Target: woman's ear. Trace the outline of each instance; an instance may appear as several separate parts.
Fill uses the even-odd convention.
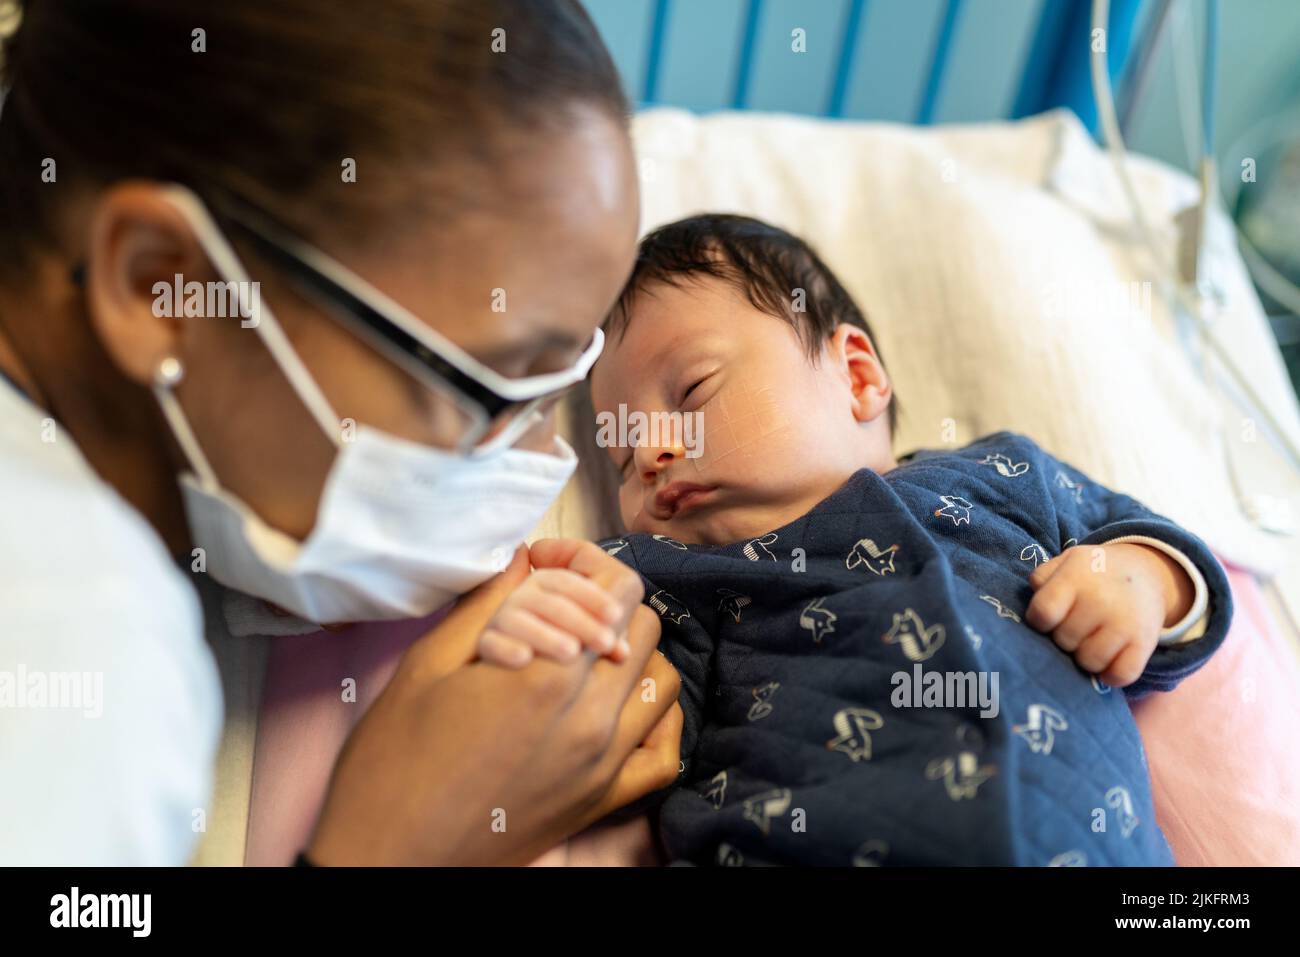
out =
[[[868,422],[887,412],[892,395],[892,386],[869,338],[865,331],[848,323],[841,323],[832,335],[829,346],[832,355],[845,371],[852,396],[853,412],[858,422]]]
[[[211,268],[182,216],[151,183],[136,182],[110,187],[98,198],[92,215],[83,277],[86,305],[92,327],[115,365],[129,378],[145,386],[151,382],[161,360],[171,355],[184,360],[183,303],[174,301],[175,276],[205,282],[211,277]]]

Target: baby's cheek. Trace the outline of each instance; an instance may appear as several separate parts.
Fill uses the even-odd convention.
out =
[[[631,531],[643,531],[644,529],[638,527],[638,522],[644,519],[642,497],[632,488],[630,483],[624,483],[620,490],[619,497],[620,514],[624,527]]]
[[[707,473],[725,468],[732,474],[744,474],[756,464],[771,462],[773,448],[781,443],[783,434],[789,429],[791,422],[782,394],[771,387],[742,382],[721,392],[695,413],[701,440],[696,447],[697,455],[691,458],[697,470]]]

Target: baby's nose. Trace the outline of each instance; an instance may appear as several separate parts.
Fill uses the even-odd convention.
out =
[[[680,458],[685,458],[685,449],[681,447],[649,446],[644,446],[637,449],[636,454],[638,461],[638,467],[645,480],[653,482],[659,474]]]

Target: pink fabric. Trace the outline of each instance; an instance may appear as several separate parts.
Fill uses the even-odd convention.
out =
[[[1300,659],[1271,618],[1253,577],[1225,563],[1235,598],[1234,625],[1212,661],[1170,693],[1153,695],[1134,706],[1135,716],[1147,750],[1157,817],[1179,865],[1297,865],[1300,855]],[[288,864],[305,844],[324,800],[331,768],[350,730],[391,677],[402,651],[441,618],[441,611],[423,621],[359,625],[337,632],[273,638],[256,741],[246,861],[250,865]],[[533,866],[624,866],[657,863],[648,821],[642,817],[614,825],[600,824],[540,857]],[[341,701],[341,681],[348,676],[357,679],[357,703]]]
[[[648,816],[642,815],[623,822],[597,824],[544,854],[530,865],[534,867],[558,866],[581,867],[654,866],[663,863],[654,844]]]
[[[1211,660],[1171,693],[1151,695],[1133,708],[1147,751],[1157,819],[1180,866],[1300,865],[1300,661],[1296,650],[1271,617],[1260,588],[1252,576],[1225,563],[1234,596],[1234,621],[1228,636]]]
[[[388,683],[404,650],[439,621],[447,608],[418,621],[356,624],[340,630],[272,638],[255,741],[245,864],[254,866],[287,865],[305,847],[325,799],[332,767],[350,731]],[[355,701],[344,701],[343,680],[355,679]]]

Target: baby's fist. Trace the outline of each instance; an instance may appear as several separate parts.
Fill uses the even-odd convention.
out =
[[[532,571],[528,578],[507,597],[480,636],[478,646],[479,658],[506,667],[523,667],[537,655],[560,661],[572,661],[585,649],[619,660],[626,651],[625,641],[620,641],[614,629],[622,615],[622,607],[599,585],[575,571],[559,568],[543,568]]]
[[[1074,546],[1035,569],[1028,580],[1036,592],[1026,612],[1026,623],[1048,635],[1086,671],[1096,674],[1110,686],[1124,687],[1138,680],[1156,647],[1160,634],[1168,618],[1176,621],[1185,590],[1175,576],[1187,577],[1172,560],[1157,550],[1142,545],[1125,543],[1105,546]]]

